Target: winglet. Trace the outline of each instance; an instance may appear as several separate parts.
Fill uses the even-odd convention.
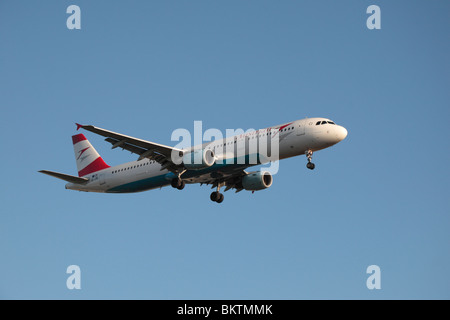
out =
[[[76,131],[77,130],[78,131],[81,127],[82,129],[83,125],[76,123],[75,123],[77,127]]]

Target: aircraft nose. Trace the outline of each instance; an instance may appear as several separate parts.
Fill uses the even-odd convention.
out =
[[[344,140],[347,137],[348,133],[347,129],[341,126],[340,125],[337,129],[337,131],[336,135],[339,140],[340,141]]]

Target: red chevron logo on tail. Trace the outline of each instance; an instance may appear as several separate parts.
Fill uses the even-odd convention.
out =
[[[86,147],[88,148],[85,148],[79,151],[79,155],[77,159],[77,160],[80,159],[81,155],[91,147]]]

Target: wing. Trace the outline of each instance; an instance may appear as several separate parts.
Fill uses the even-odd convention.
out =
[[[106,137],[105,141],[111,143],[113,149],[119,147],[139,155],[139,160],[146,158],[154,160],[162,165],[161,170],[167,169],[172,172],[177,173],[183,169],[183,167],[172,162],[172,151],[179,152],[183,150],[136,138],[107,130],[90,125],[83,125],[77,124],[77,130],[81,128],[100,135]]]
[[[236,194],[238,192],[243,191],[242,180],[243,177],[248,174],[245,170],[240,169],[226,172],[217,172],[216,175],[212,175],[208,177],[203,178],[200,183],[201,185],[205,184],[210,185],[212,189],[219,187],[225,187],[224,193],[225,192],[231,189],[235,189]]]

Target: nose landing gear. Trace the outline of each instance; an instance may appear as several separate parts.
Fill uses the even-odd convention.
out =
[[[313,170],[314,170],[315,166],[315,164],[311,162],[312,160],[313,151],[311,150],[307,150],[305,153],[306,156],[308,160],[308,162],[306,166],[308,169]]]

